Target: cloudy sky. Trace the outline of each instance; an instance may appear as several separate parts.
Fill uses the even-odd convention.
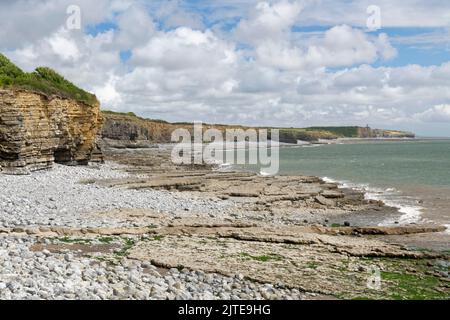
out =
[[[421,135],[436,136],[450,136],[450,0],[341,0],[255,0],[120,0],[0,0],[0,50],[28,72],[41,65],[53,67],[74,83],[96,94],[101,101],[103,109],[134,112],[146,117],[177,121],[201,120],[206,122],[280,126],[355,125],[411,130]],[[76,28],[77,16],[72,5],[78,6],[81,14],[81,28]],[[380,9],[380,21],[375,11],[367,9],[374,4]],[[378,20],[381,28],[376,29]]]

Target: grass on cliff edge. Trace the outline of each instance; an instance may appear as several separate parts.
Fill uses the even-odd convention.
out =
[[[168,122],[163,120],[155,119],[150,119],[141,117],[137,115],[133,112],[125,112],[127,113],[121,112],[117,112],[109,110],[102,110],[102,113],[106,115],[120,116],[125,117],[134,118],[139,120],[153,122],[167,124],[171,124]]]
[[[73,99],[91,106],[95,104],[97,100],[95,96],[79,88],[51,69],[46,67],[38,67],[33,73],[27,73],[23,71],[9,60],[7,57],[0,53],[0,88],[18,88],[32,91],[48,95],[56,95],[65,98]]]
[[[359,128],[355,126],[351,127],[314,127],[306,128],[307,131],[316,131],[320,130],[330,132],[336,135],[341,137],[356,138],[360,135],[358,134]]]

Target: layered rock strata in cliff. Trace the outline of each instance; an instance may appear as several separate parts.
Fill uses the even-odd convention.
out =
[[[84,165],[91,161],[104,161],[101,152],[98,148],[98,135],[101,129],[102,119],[99,102],[92,106],[72,100],[55,97],[48,97],[42,94],[21,90],[0,90],[0,163],[1,171],[5,173],[26,173],[37,170],[50,168],[54,162],[69,165]]]
[[[104,123],[102,131],[102,142],[105,147],[120,148],[147,148],[158,143],[171,143],[171,134],[176,129],[183,128],[192,132],[193,124],[185,123],[170,123],[158,120],[144,119],[132,114],[109,112],[104,112]],[[305,142],[318,143],[322,140],[329,141],[342,138],[415,138],[414,133],[392,130],[372,129],[368,127],[364,128],[356,127],[321,127],[299,128],[279,128],[279,141],[283,143],[297,144],[301,141]],[[241,129],[246,130],[252,128],[240,126],[236,126],[203,124],[203,129],[206,130],[213,128],[224,132],[228,129]],[[267,128],[269,136],[272,128]]]

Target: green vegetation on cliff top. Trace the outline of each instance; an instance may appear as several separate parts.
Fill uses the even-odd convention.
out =
[[[12,88],[23,89],[44,94],[49,96],[54,95],[64,98],[70,98],[93,106],[97,100],[95,96],[79,88],[51,69],[46,67],[40,67],[30,74],[23,71],[2,54],[0,52],[0,88]]]
[[[359,135],[359,128],[355,126],[351,127],[314,127],[306,128],[307,131],[315,131],[320,130],[329,132],[337,135],[342,137],[353,138],[357,138]]]
[[[169,124],[169,122],[162,120],[157,119],[153,119],[143,118],[138,116],[133,112],[128,112],[124,113],[122,112],[118,112],[107,110],[102,110],[102,113],[106,115],[125,116],[132,118],[134,118],[145,121],[154,122],[160,123]]]

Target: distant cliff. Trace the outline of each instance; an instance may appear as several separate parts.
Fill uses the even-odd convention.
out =
[[[373,129],[367,126],[365,127],[360,127],[355,126],[351,127],[315,127],[307,128],[307,130],[322,130],[330,132],[334,134],[340,138],[415,138],[415,134],[410,132],[394,130]]]
[[[185,128],[192,131],[192,124],[188,123],[170,123],[165,121],[148,119],[141,118],[132,113],[120,113],[108,111],[103,111],[104,122],[102,133],[103,142],[111,147],[130,148],[146,147],[158,143],[171,143],[171,132],[178,128]],[[358,127],[312,127],[310,128],[279,128],[280,132],[280,142],[296,144],[300,140],[302,141],[315,142],[322,140],[331,140],[339,138],[365,138],[388,137],[399,138],[404,137],[413,138],[414,134],[406,132],[396,131],[390,131]],[[220,125],[204,124],[203,129],[215,128],[223,131],[230,128],[236,128],[247,129],[249,127]]]
[[[165,121],[148,119],[141,118],[132,113],[120,113],[108,111],[103,111],[104,124],[101,135],[103,139],[103,145],[118,148],[132,148],[147,147],[153,144],[160,143],[171,143],[171,136],[173,131],[179,128],[184,128],[192,132],[193,124],[189,123],[170,123]],[[224,131],[232,126],[203,124],[203,130],[213,128]],[[243,128],[245,127],[235,126],[232,128]]]
[[[108,111],[103,111],[104,123],[102,131],[103,145],[118,148],[132,148],[147,147],[152,144],[161,143],[171,143],[171,133],[176,129],[183,128],[192,131],[193,123],[170,123],[159,120],[145,119],[138,117],[132,113],[120,113]],[[318,130],[293,129],[280,129],[280,141],[287,143],[297,143],[298,140],[311,141],[317,141],[320,139],[335,139],[339,136],[328,131]],[[203,124],[203,129],[206,130],[212,128],[225,132],[226,129],[248,129],[248,127],[240,126],[233,126],[214,124]]]

